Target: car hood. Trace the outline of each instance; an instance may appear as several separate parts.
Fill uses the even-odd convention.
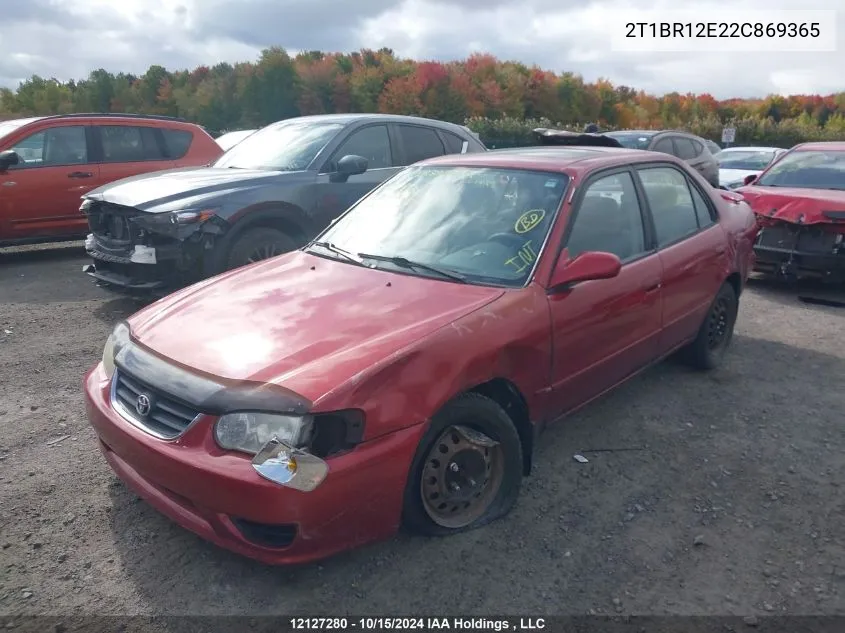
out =
[[[185,208],[185,203],[195,199],[199,201],[222,196],[236,190],[240,191],[251,187],[263,185],[300,172],[283,172],[206,167],[204,168],[185,168],[139,175],[113,182],[91,192],[85,197],[153,212],[164,212],[172,210],[174,203],[181,208]]]
[[[176,363],[220,378],[278,384],[314,401],[329,390],[417,340],[500,297],[503,289],[465,285],[371,269],[297,251],[243,268],[170,295],[135,314],[128,321],[135,341]]]
[[[757,175],[762,172],[759,170],[749,170],[727,169],[719,169],[719,179],[720,185],[726,186],[734,183],[741,182],[749,175]]]
[[[750,185],[738,189],[757,216],[798,224],[812,224],[831,223],[839,219],[845,219],[845,191],[776,187],[765,187]]]

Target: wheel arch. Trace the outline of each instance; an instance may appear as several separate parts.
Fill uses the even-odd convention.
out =
[[[532,469],[535,442],[536,426],[531,421],[527,401],[516,385],[505,378],[497,377],[468,389],[467,393],[476,393],[494,401],[506,412],[516,428],[522,448],[523,460],[523,475],[529,475]]]
[[[315,234],[317,230],[313,222],[301,207],[288,202],[267,202],[250,206],[240,211],[229,219],[231,226],[222,239],[215,245],[214,256],[210,264],[211,274],[223,271],[229,253],[239,237],[248,230],[256,228],[271,228],[279,230],[292,237],[298,247],[302,246]]]

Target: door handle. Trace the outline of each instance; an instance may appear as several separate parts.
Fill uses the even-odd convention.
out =
[[[662,283],[661,282],[657,282],[650,285],[645,286],[643,290],[647,293],[651,293],[654,292],[658,290],[662,287]]]
[[[73,178],[77,179],[94,177],[92,172],[87,172],[77,171],[68,173],[68,178]]]

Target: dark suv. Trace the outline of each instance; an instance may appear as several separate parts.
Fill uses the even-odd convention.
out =
[[[346,114],[299,117],[278,122],[259,130],[233,147],[209,167],[165,172],[118,181],[85,195],[81,209],[87,215],[91,233],[85,247],[95,263],[82,269],[106,287],[126,292],[159,292],[302,247],[356,201],[405,166],[434,156],[487,151],[475,134],[463,126],[417,117],[370,114]]]
[[[701,173],[703,177],[715,187],[719,188],[719,167],[704,138],[680,131],[654,131],[625,130],[604,133],[605,135],[618,141],[620,145],[627,148],[654,151],[669,154],[679,158]]]

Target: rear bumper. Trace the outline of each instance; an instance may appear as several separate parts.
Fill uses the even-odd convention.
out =
[[[85,398],[89,421],[99,437],[100,449],[114,472],[141,497],[174,522],[221,547],[268,564],[296,564],[315,560],[373,541],[391,537],[399,527],[405,483],[413,455],[426,425],[419,424],[362,444],[351,452],[329,459],[329,475],[315,490],[305,493],[280,486],[261,478],[253,469],[249,457],[221,450],[212,439],[212,418],[203,416],[175,441],[160,440],[132,425],[115,412],[109,401],[109,382],[99,364],[85,376]]]

